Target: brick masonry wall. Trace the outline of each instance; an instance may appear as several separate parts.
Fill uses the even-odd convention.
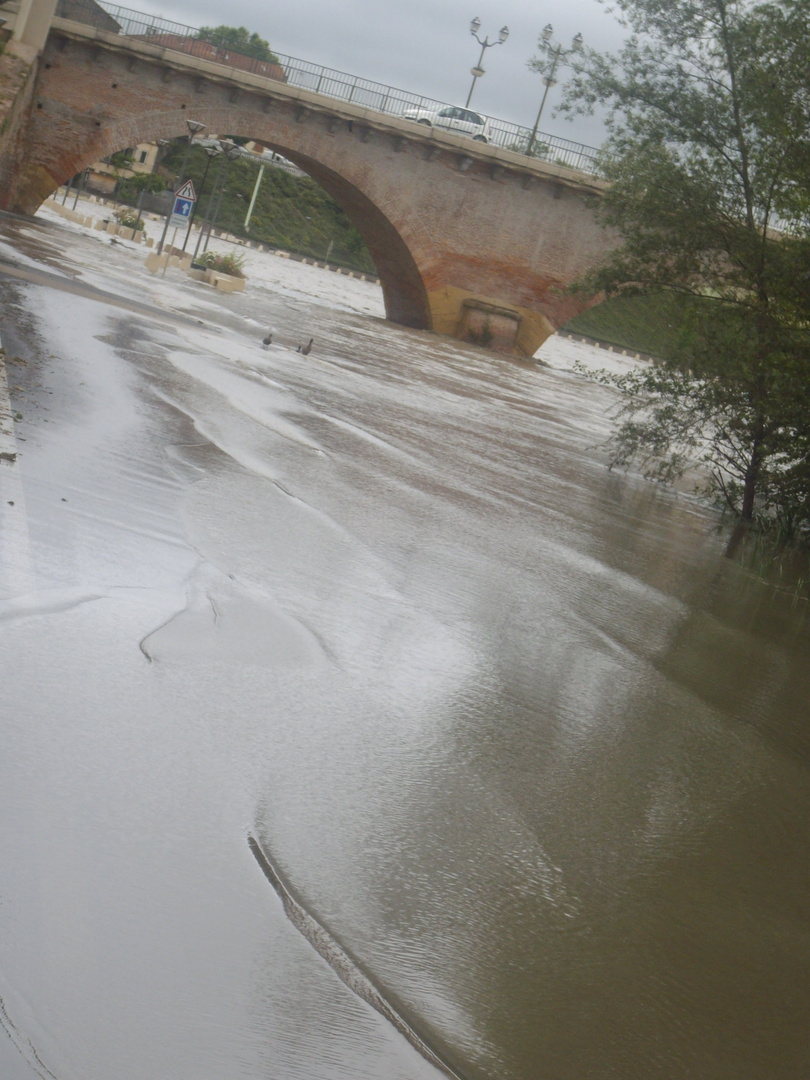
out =
[[[27,46],[8,41],[0,58],[0,208],[8,208],[5,204],[10,194],[16,165],[22,153],[22,146],[26,137],[35,82],[37,63],[36,51]]]
[[[25,143],[18,151],[7,201],[7,207],[30,213],[59,185],[91,162],[129,145],[187,135],[186,118],[201,121],[212,134],[252,137],[294,161],[339,202],[361,232],[379,271],[388,317],[401,324],[463,335],[465,301],[472,299],[514,311],[515,350],[531,355],[546,336],[587,305],[563,292],[567,284],[601,257],[613,240],[597,226],[592,209],[594,182],[551,170],[547,176],[515,155],[514,168],[499,164],[489,149],[437,141],[429,131],[403,121],[385,121],[335,103],[335,112],[326,111],[329,104],[303,92],[183,56],[117,42],[95,41],[53,30],[42,57]]]

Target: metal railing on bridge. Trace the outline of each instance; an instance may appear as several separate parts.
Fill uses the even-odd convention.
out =
[[[395,88],[313,63],[273,52],[269,58],[262,46],[236,45],[195,28],[103,2],[97,6],[104,10],[95,15],[85,4],[81,15],[66,15],[79,21],[97,24],[100,29],[112,30],[111,20],[118,26],[117,33],[228,66],[278,80],[343,102],[352,103],[400,119],[405,109],[440,110],[450,103]],[[590,174],[599,174],[603,153],[595,148],[538,131],[532,144],[532,158],[566,166]],[[491,145],[525,155],[532,139],[530,128],[490,117],[488,121],[487,140]]]

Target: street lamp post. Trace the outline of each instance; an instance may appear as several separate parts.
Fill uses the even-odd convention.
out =
[[[77,207],[79,197],[82,194],[86,187],[90,169],[85,169],[81,174],[81,179],[76,191],[73,206],[73,210],[75,211]]]
[[[211,162],[221,151],[217,143],[217,147],[206,147],[205,151],[207,159],[200,187],[200,191],[197,200],[194,204],[190,217],[183,245],[182,251],[185,252],[196,214],[197,209],[202,199],[206,180]]]
[[[555,75],[560,60],[582,50],[583,44],[582,34],[578,33],[572,40],[572,47],[564,51],[561,44],[553,45],[551,41],[553,33],[553,26],[549,23],[543,28],[540,46],[546,54],[546,60],[551,60],[550,70],[542,78],[545,88],[535,122],[528,143],[526,152],[527,156],[532,156],[535,141],[538,128],[550,87],[556,84]],[[532,66],[541,62],[534,60]]]
[[[225,140],[221,144],[225,154],[225,169],[212,219],[208,226],[203,252],[207,251],[211,233],[217,222],[221,205],[223,195],[226,187],[231,165],[242,153],[241,147],[229,140]]]
[[[149,173],[145,188],[141,190],[138,201],[138,211],[135,224],[133,228],[137,231],[141,220],[142,212],[142,206],[144,194],[149,190],[159,159],[161,149],[169,145],[170,140],[163,139],[159,139],[157,143],[157,148],[151,169]]]
[[[305,216],[300,214],[298,215],[302,217],[302,227],[298,244],[297,254],[301,256],[305,238],[308,239],[308,235],[310,230],[312,221],[311,216]]]
[[[217,146],[206,151],[210,157],[221,155],[221,159],[216,173],[212,190],[208,202],[205,216],[200,229],[192,261],[196,262],[204,232],[207,239],[203,251],[207,250],[208,243],[212,227],[212,209],[216,206],[215,217],[219,207],[219,202],[214,202],[217,198],[217,193],[224,166],[229,166],[231,160],[240,155],[241,149],[229,139],[218,141]],[[227,177],[227,167],[223,181],[223,188]],[[221,200],[221,188],[219,199]]]
[[[486,49],[495,45],[503,44],[509,36],[509,30],[508,26],[504,25],[499,32],[498,41],[489,42],[488,35],[482,42],[478,35],[478,31],[481,25],[481,21],[477,16],[471,21],[470,28],[470,32],[481,46],[481,51],[478,62],[471,70],[473,77],[472,83],[466,100],[465,107],[468,107],[478,78],[482,76],[485,72],[482,66],[484,56]]]
[[[190,120],[185,122],[189,130],[189,134],[179,176],[178,190],[185,178],[185,171],[191,146],[195,137],[202,131],[205,130],[205,125],[196,121]],[[168,229],[174,203],[170,203],[166,216],[163,232],[157,250],[157,254],[161,254]]]
[[[249,231],[249,224],[252,215],[262,179],[265,171],[265,165],[263,162],[260,167],[244,222],[244,226],[245,231]]]

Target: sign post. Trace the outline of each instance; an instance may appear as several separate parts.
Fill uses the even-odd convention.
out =
[[[167,217],[160,243],[157,253],[161,253],[167,232],[170,225],[179,228],[188,228],[194,206],[197,198],[194,190],[193,181],[189,179],[183,183],[174,195],[171,213]]]
[[[173,207],[170,219],[170,224],[180,228],[188,226],[192,210],[196,201],[196,195],[194,191],[193,182],[189,179],[175,193]]]

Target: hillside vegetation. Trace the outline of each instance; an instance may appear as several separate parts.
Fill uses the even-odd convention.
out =
[[[645,353],[655,357],[662,357],[671,354],[673,343],[683,335],[683,313],[672,294],[661,292],[652,295],[616,297],[605,300],[572,319],[563,329],[568,332],[579,334],[629,351]]]
[[[255,164],[243,159],[223,165],[228,171],[224,190],[220,184],[210,215],[216,226],[239,236],[312,258],[327,260],[333,264],[368,273],[375,273],[374,264],[360,234],[337,203],[328,196],[318,184],[306,177],[296,177],[276,167],[266,167],[247,231],[244,224],[259,170]],[[208,159],[203,148],[192,148],[186,168],[186,178],[192,178],[198,198],[197,221],[201,222],[208,211],[215,181],[219,173],[221,159],[214,159],[209,166],[204,188],[202,183]],[[159,170],[168,186],[174,188],[185,152],[185,146],[178,142],[163,159]]]

